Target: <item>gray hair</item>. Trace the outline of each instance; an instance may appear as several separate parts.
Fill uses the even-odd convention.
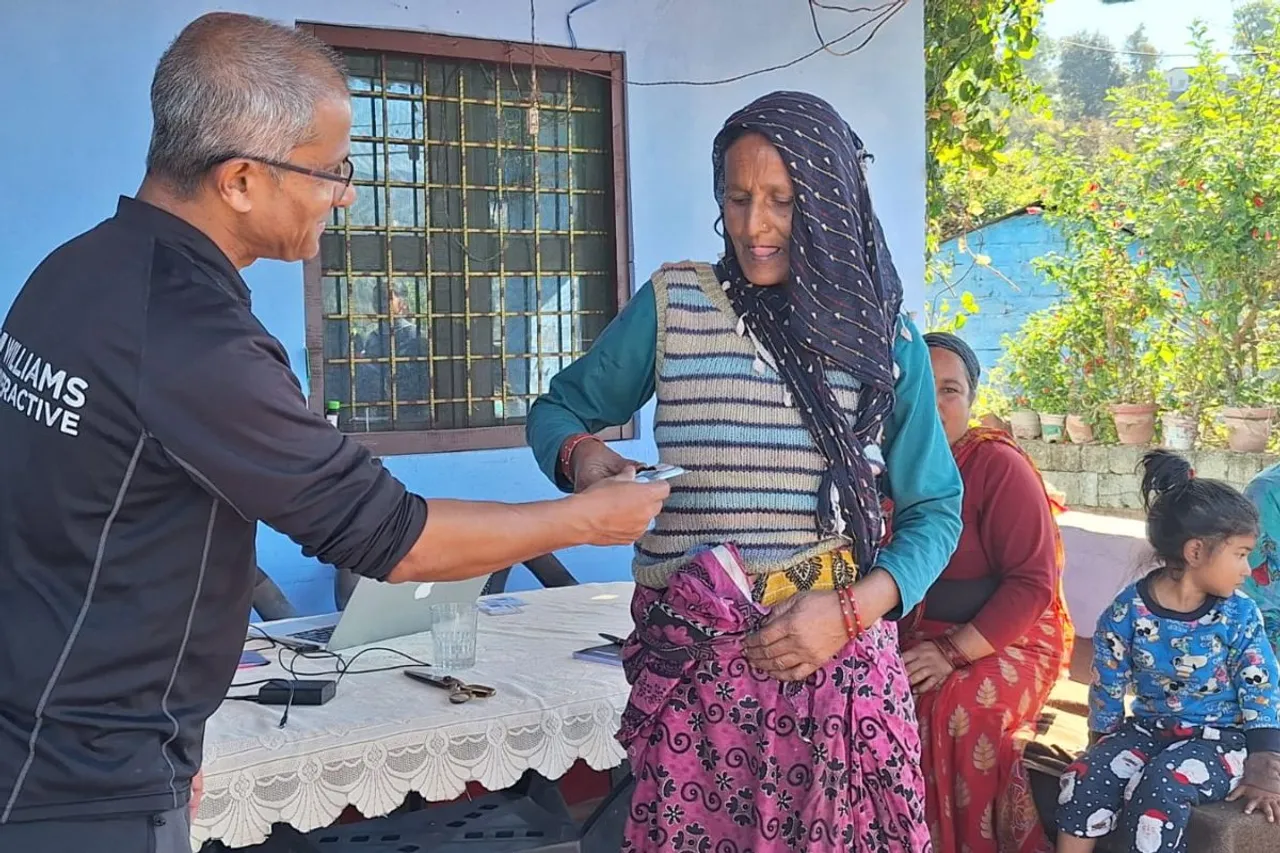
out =
[[[208,171],[220,162],[236,155],[284,162],[295,148],[314,140],[314,110],[325,98],[348,98],[342,57],[309,34],[256,17],[230,13],[209,13],[188,24],[161,57],[151,87],[153,130],[146,163],[148,172],[183,197],[194,194]]]

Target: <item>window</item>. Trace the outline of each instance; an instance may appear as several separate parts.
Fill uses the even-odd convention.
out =
[[[321,241],[321,255],[305,265],[308,361],[313,409],[339,405],[339,427],[383,454],[520,446],[528,408],[559,370],[587,350],[629,295],[621,55],[537,46],[538,69],[530,68],[530,46],[405,32],[303,25],[346,56],[353,112],[352,155],[356,200],[349,209],[336,211]],[[608,438],[629,437],[628,427],[610,431]]]

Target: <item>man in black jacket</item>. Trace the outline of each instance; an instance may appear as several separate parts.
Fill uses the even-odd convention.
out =
[[[407,491],[366,451],[309,410],[281,345],[255,318],[240,270],[262,257],[291,261],[312,257],[334,208],[351,205],[350,106],[341,63],[327,48],[300,32],[246,16],[213,13],[189,25],[161,58],[152,87],[154,126],[145,180],[136,198],[121,198],[115,216],[56,250],[32,274],[0,327],[0,769],[0,850],[94,853],[188,852],[187,806],[200,763],[203,728],[231,683],[245,635],[254,580],[256,523],[265,521],[326,563],[388,582],[465,579],[565,547],[630,543],[642,533],[667,495],[667,486],[613,480],[563,500],[519,505],[423,499]]]

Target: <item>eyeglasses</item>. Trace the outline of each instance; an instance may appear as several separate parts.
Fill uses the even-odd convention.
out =
[[[335,187],[335,196],[345,192],[350,185],[354,174],[354,167],[350,157],[344,159],[340,167],[341,172],[332,172],[304,167],[289,163],[270,159],[245,155],[233,155],[223,158],[222,162],[234,159],[244,159],[259,163],[263,165],[332,182],[340,185],[340,189]]]

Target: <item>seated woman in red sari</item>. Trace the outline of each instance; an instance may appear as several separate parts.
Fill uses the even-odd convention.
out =
[[[1021,758],[1026,737],[1070,655],[1074,635],[1061,590],[1063,550],[1051,500],[1032,461],[1006,432],[968,426],[981,370],[972,349],[953,334],[926,334],[935,378],[938,408],[963,481],[962,536],[948,565],[923,602],[900,623],[904,661],[915,693],[927,784],[927,813],[936,853],[1030,853],[1054,850],[1041,826]]]

